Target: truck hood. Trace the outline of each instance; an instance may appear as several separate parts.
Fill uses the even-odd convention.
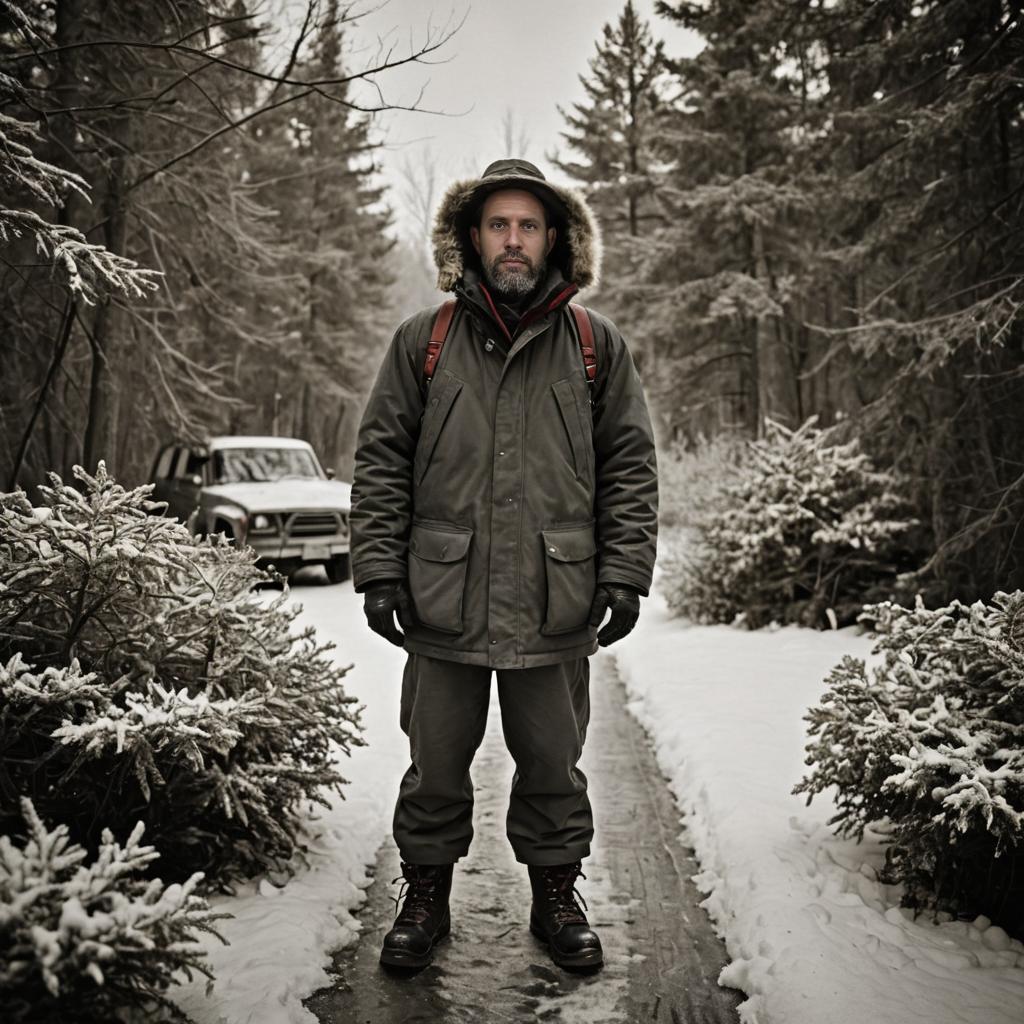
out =
[[[349,511],[351,504],[351,485],[337,480],[292,479],[273,482],[244,482],[209,486],[203,489],[204,496],[226,500],[251,512],[284,512],[297,510],[324,509]]]

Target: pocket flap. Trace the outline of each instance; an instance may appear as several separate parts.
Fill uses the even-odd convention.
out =
[[[423,560],[445,563],[458,561],[466,556],[472,539],[472,532],[441,529],[414,524],[411,530],[409,547],[411,552]]]
[[[541,531],[547,556],[557,561],[570,562],[581,561],[595,555],[597,551],[593,525],[567,530],[551,530]]]

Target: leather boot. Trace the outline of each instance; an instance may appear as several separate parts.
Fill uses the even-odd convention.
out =
[[[591,928],[578,900],[582,900],[575,888],[576,878],[583,877],[581,862],[552,866],[528,866],[533,896],[529,928],[533,934],[548,944],[550,956],[557,966],[597,968],[603,964],[603,953],[599,937]]]
[[[404,899],[393,926],[384,939],[380,958],[381,964],[409,968],[423,967],[430,962],[435,944],[450,933],[449,899],[454,865],[419,865],[401,862],[403,887],[395,904]]]

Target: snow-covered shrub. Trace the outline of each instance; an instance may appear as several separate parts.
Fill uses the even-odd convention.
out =
[[[121,1012],[132,1007],[150,1019],[187,1020],[164,995],[178,971],[208,973],[196,933],[211,930],[216,916],[194,890],[201,876],[197,874],[182,884],[163,885],[159,880],[145,880],[142,875],[158,855],[152,846],[141,845],[144,828],[139,821],[122,847],[108,830],[103,832],[97,855],[89,862],[86,850],[71,842],[65,825],[48,830],[27,798],[21,801],[27,833],[22,843],[0,835],[0,1018],[8,1024],[87,1024],[124,1019]]]
[[[847,657],[830,673],[821,706],[811,709],[807,763],[813,769],[795,789],[811,797],[835,785],[837,813],[831,822],[844,834],[860,836],[868,824],[888,820],[892,830],[887,862],[893,879],[905,884],[908,904],[971,914],[981,913],[1024,935],[1024,593],[997,594],[990,604],[954,604],[932,611],[919,604],[912,611],[887,603],[865,609],[864,619],[873,620],[879,635],[874,651],[881,661],[869,671],[862,660]]]
[[[898,482],[892,475],[875,470],[857,440],[841,445],[831,444],[812,418],[795,431],[770,423],[764,439],[749,443],[740,464],[721,475],[717,491],[698,514],[686,552],[667,569],[667,599],[672,610],[702,622],[741,622],[753,629],[775,621],[795,621],[819,627],[853,622],[865,601],[894,596],[899,574],[916,566],[918,559],[912,549],[916,525],[898,491]]]
[[[125,491],[101,467],[94,478],[76,468],[82,492],[54,477],[42,493],[48,508],[34,510],[22,492],[0,496],[0,744],[5,760],[0,775],[0,831],[13,831],[20,820],[17,795],[30,795],[44,818],[69,825],[71,838],[95,850],[103,828],[125,835],[141,817],[167,877],[177,881],[200,869],[220,883],[285,861],[296,851],[305,804],[344,782],[333,764],[338,753],[359,742],[358,717],[340,682],[346,670],[335,667],[309,630],[296,636],[290,628],[298,610],[281,595],[271,602],[253,590],[267,575],[255,568],[253,555],[216,538],[197,540],[178,522],[153,515],[147,487]]]

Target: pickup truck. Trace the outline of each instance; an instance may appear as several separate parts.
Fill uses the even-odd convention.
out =
[[[351,485],[334,479],[333,471],[324,471],[311,445],[299,439],[267,436],[214,436],[202,445],[169,443],[157,454],[151,475],[154,486],[153,501],[167,502],[166,514],[177,517],[199,536],[220,533],[256,550],[259,563],[288,576],[303,565],[322,564],[331,583],[340,583],[350,577],[349,515],[351,506]]]

